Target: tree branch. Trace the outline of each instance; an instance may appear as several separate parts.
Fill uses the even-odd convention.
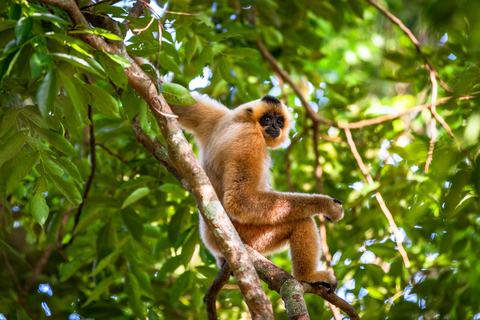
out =
[[[434,116],[436,112],[435,108],[435,104],[437,99],[438,88],[435,76],[435,72],[431,69],[430,75],[432,86],[432,92],[431,105],[430,109],[432,114],[430,121],[430,131],[431,137],[429,150],[425,165],[424,172],[427,173],[430,165],[433,160],[433,155],[434,147],[436,139],[436,121]]]
[[[394,23],[399,26],[402,30],[410,39],[415,46],[417,50],[424,60],[428,68],[426,68],[435,74],[433,75],[437,78],[444,89],[452,93],[452,91],[440,78],[437,72],[433,66],[424,53],[419,42],[413,34],[402,22],[402,21],[388,11],[372,0],[365,0],[368,2]]]
[[[231,272],[231,270],[227,263],[224,263],[223,267],[220,270],[216,278],[210,286],[208,290],[203,299],[206,305],[207,317],[208,320],[218,320],[216,309],[216,297],[220,291],[229,280]]]
[[[398,249],[398,250],[402,257],[406,268],[410,268],[411,265],[407,254],[400,239],[398,232],[398,228],[395,222],[391,213],[387,207],[380,192],[376,192],[375,196],[383,212],[387,219],[394,234]],[[374,185],[373,177],[369,174],[367,169],[362,159],[357,150],[350,131],[349,128],[345,128],[345,133],[351,150],[354,155],[361,170],[370,185]]]
[[[249,255],[261,279],[267,284],[269,289],[280,293],[286,305],[287,312],[290,319],[303,319],[298,317],[303,315],[305,320],[305,312],[308,317],[308,311],[299,304],[305,305],[303,298],[304,293],[314,293],[342,310],[352,319],[360,319],[354,308],[344,300],[339,297],[333,292],[329,293],[327,288],[320,286],[313,286],[304,282],[299,282],[291,275],[271,262],[249,246],[245,245]],[[297,293],[299,284],[303,288],[302,293],[298,295],[291,295],[292,290]],[[294,301],[285,301],[293,298]],[[290,305],[295,307],[289,309]],[[289,289],[285,288],[286,285]]]
[[[106,147],[106,146],[99,142],[95,142],[95,145],[100,147],[106,151],[106,152],[112,156],[117,158],[118,159],[123,163],[128,164],[130,161],[123,159],[120,155],[113,152]]]

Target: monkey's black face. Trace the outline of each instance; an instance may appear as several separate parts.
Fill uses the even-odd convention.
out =
[[[276,138],[280,136],[285,124],[285,120],[283,116],[270,113],[266,113],[260,118],[259,122],[262,127],[264,127],[265,133],[274,138]]]

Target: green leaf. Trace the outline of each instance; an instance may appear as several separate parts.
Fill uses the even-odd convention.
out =
[[[182,264],[181,257],[182,256],[176,256],[169,259],[164,263],[157,276],[159,279],[163,279],[166,277],[167,273],[172,273]]]
[[[54,158],[47,155],[54,162],[61,168],[66,172],[77,182],[81,184],[83,180],[82,179],[79,171],[77,167],[69,158],[63,157]]]
[[[230,50],[224,54],[226,54],[226,55],[242,59],[249,59],[247,60],[255,59],[259,58],[259,53],[257,50],[250,48],[237,48],[235,49]]]
[[[118,276],[117,275],[113,275],[109,277],[104,279],[97,285],[92,293],[87,300],[81,307],[82,308],[86,307],[88,305],[95,300],[103,293],[113,284],[115,283]]]
[[[235,37],[243,36],[233,31],[228,31],[226,32],[220,33],[213,36],[210,40],[212,42],[217,42],[222,41],[228,38]]]
[[[13,157],[21,150],[24,145],[28,135],[28,130],[24,130],[17,133],[6,141],[0,148],[0,167],[7,161]]]
[[[186,197],[186,194],[185,189],[176,184],[171,184],[168,183],[161,185],[158,189],[163,192],[170,193],[173,195],[182,199]]]
[[[278,46],[282,44],[283,42],[283,36],[281,32],[272,27],[267,27],[262,29],[263,36],[265,40],[266,43],[271,46]]]
[[[191,280],[192,276],[192,272],[190,271],[186,271],[177,279],[173,285],[170,290],[170,302],[173,303],[177,302],[182,294],[190,287]]]
[[[80,113],[81,117],[82,120],[86,118],[87,116],[86,109],[82,103],[80,98],[79,98],[77,89],[73,82],[71,81],[69,77],[68,77],[59,69],[57,69],[58,74],[59,74],[65,88],[76,110]]]
[[[87,261],[91,259],[92,257],[93,252],[91,251],[84,251],[77,256],[71,261],[67,263],[61,263],[58,269],[60,278],[60,282],[64,282],[67,280],[78,271],[81,267],[87,263]]]
[[[219,70],[220,74],[224,80],[228,82],[228,83],[235,84],[237,83],[236,79],[233,78],[230,71],[229,63],[225,57],[223,57],[220,59],[219,66]]]
[[[168,237],[172,244],[176,243],[178,236],[187,228],[190,223],[191,216],[189,207],[185,207],[182,209],[177,209],[176,213],[172,217],[170,222],[168,226]]]
[[[14,124],[20,109],[18,108],[9,108],[5,113],[1,119],[0,122],[0,137],[2,137],[12,126]]]
[[[168,103],[176,105],[188,105],[195,104],[196,100],[192,97],[187,89],[180,85],[172,83],[163,83],[164,90],[163,95]]]
[[[100,55],[100,61],[103,67],[114,84],[119,87],[124,89],[126,88],[128,83],[128,79],[126,75],[124,74],[124,70],[122,66],[118,63],[109,58],[102,55]],[[114,56],[116,55],[111,55]]]
[[[177,74],[181,74],[182,73],[177,62],[170,56],[166,53],[162,51],[161,54],[160,66],[163,68],[164,68]]]
[[[213,64],[213,59],[214,57],[212,47],[208,44],[207,44],[202,51],[199,56],[198,61],[198,70],[197,70],[199,74],[203,74],[203,69],[207,63],[209,65]]]
[[[140,109],[138,114],[139,116],[139,120],[142,130],[145,131],[152,141],[154,140],[156,136],[156,132],[152,130],[152,124],[149,120],[148,116],[149,112],[148,106],[144,103],[140,103]]]
[[[56,80],[56,74],[54,70],[50,70],[45,76],[44,79],[38,88],[37,95],[36,95],[38,106],[43,118],[46,118],[53,109],[54,102],[57,96],[58,92]]]
[[[98,258],[102,261],[103,258],[109,255],[117,249],[117,235],[114,222],[111,218],[103,227],[98,233],[96,244]],[[98,274],[99,270],[94,270],[94,274]],[[114,258],[109,258],[112,259]]]
[[[141,300],[141,289],[139,285],[137,280],[133,274],[128,274],[126,278],[125,290],[127,294],[128,298],[129,304],[136,318],[145,319],[145,307]]]
[[[18,185],[39,160],[40,156],[38,152],[32,152],[26,156],[16,163],[10,172],[6,180],[6,194],[9,195],[16,189]]]
[[[33,19],[29,17],[24,17],[20,19],[15,27],[14,32],[15,30],[16,41],[17,45],[20,45],[27,41],[30,36],[31,36],[31,32],[33,24]]]
[[[194,35],[192,38],[187,41],[186,40],[185,49],[185,58],[189,64],[191,59],[195,53],[197,49],[197,43],[196,38]]]
[[[13,28],[17,25],[17,20],[11,20],[7,19],[9,20],[4,20],[0,21],[0,32]]]
[[[59,23],[65,25],[69,25],[70,23],[63,19],[55,15],[46,13],[34,13],[31,18],[45,20],[47,21]]]
[[[66,178],[66,179],[61,176],[56,174],[46,165],[45,170],[48,175],[60,191],[74,206],[78,206],[82,201],[82,196],[78,190],[75,186],[74,181],[71,177]]]
[[[99,72],[91,65],[85,60],[72,55],[65,54],[61,53],[52,53],[49,55],[56,57],[84,70],[92,73],[100,78],[105,79],[105,75],[104,74]]]
[[[190,232],[190,234],[186,242],[184,244],[183,243],[181,257],[182,255],[182,263],[186,266],[188,265],[192,258],[199,240],[199,230],[197,226],[192,227],[193,232]]]
[[[107,39],[117,41],[123,41],[123,39],[107,30],[99,28],[89,28],[91,29],[78,30],[74,30],[69,32],[69,34],[94,34],[102,36],[106,38]]]
[[[112,97],[108,92],[101,88],[88,84],[82,84],[83,88],[87,90],[90,96],[90,102],[95,109],[101,113],[107,116],[111,117],[120,118],[119,110],[119,106],[117,100]]]
[[[130,232],[135,240],[141,242],[141,238],[143,234],[143,223],[141,218],[137,213],[136,215],[135,211],[129,208],[128,208],[121,210],[121,215],[123,223],[127,228]]]
[[[53,62],[52,58],[48,53],[44,52],[35,52],[31,57],[29,63],[30,63],[31,75],[34,78],[45,72],[49,69]]]
[[[39,224],[43,227],[44,224],[48,217],[49,213],[49,208],[47,204],[46,205],[45,195],[40,193],[36,193],[32,198],[30,204],[31,211],[33,216]]]
[[[50,127],[47,123],[39,113],[38,114],[39,110],[33,106],[26,106],[24,107],[19,109],[19,110],[23,116],[24,116],[34,123],[36,125],[41,128],[47,129]]]
[[[143,232],[145,236],[153,238],[160,238],[161,234],[161,231],[159,227],[151,225],[152,224],[143,224]]]
[[[71,157],[75,158],[79,157],[78,154],[75,149],[67,139],[60,134],[54,131],[47,129],[39,128],[35,128],[36,133],[37,132],[50,142],[52,145],[54,147],[60,151]]]
[[[127,68],[131,65],[129,61],[126,59],[118,55],[112,53],[106,52],[104,52],[110,59],[118,64],[123,68]]]
[[[148,187],[141,187],[143,188],[139,188],[132,192],[125,200],[122,205],[121,209],[123,209],[133,203],[144,197],[150,193],[150,191]]]

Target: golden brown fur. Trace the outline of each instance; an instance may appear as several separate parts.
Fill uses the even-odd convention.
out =
[[[277,192],[271,190],[269,172],[271,165],[271,160],[268,149],[278,147],[285,139],[288,133],[290,118],[287,108],[277,99],[269,96],[244,104],[231,111],[218,102],[204,96],[195,95],[196,104],[188,106],[172,106],[173,112],[177,115],[181,126],[188,131],[193,133],[201,151],[201,162],[219,198],[243,241],[262,254],[271,254],[280,250],[289,244],[291,252],[293,274],[296,279],[312,283],[327,283],[335,290],[337,281],[331,272],[316,270],[321,256],[320,240],[313,216],[317,214],[324,214],[329,220],[338,221],[343,217],[343,209],[337,200],[325,195]],[[266,128],[259,123],[259,119],[267,113],[281,115],[285,118],[285,125],[279,137],[275,138],[265,132]],[[225,261],[213,236],[201,217],[200,222],[201,237],[205,245],[217,260],[217,264],[220,268]]]

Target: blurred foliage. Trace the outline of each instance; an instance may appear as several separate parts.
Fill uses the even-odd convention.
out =
[[[11,0],[0,2],[0,191],[0,250],[8,257],[18,282],[24,287],[48,246],[56,246],[25,300],[28,306],[37,317],[115,319],[204,319],[205,309],[202,298],[217,272],[212,258],[200,243],[194,199],[136,142],[130,121],[138,112],[142,126],[150,136],[162,137],[144,102],[128,86],[122,69],[129,64],[115,55],[95,51],[72,33],[74,27],[65,11],[33,1]],[[455,134],[455,140],[437,123],[438,135],[429,172],[423,172],[429,148],[431,115],[428,110],[352,131],[359,152],[377,183],[370,188],[350,150],[343,131],[321,125],[319,146],[324,193],[344,200],[346,218],[334,225],[327,225],[328,242],[340,288],[337,293],[351,303],[365,319],[480,319],[480,220],[479,211],[480,173],[479,146],[480,122],[479,96],[458,102],[454,99],[480,91],[480,2],[476,0],[389,0],[379,3],[399,18],[417,36],[427,57],[454,92],[450,93],[439,87],[439,98],[452,96],[451,101],[436,108]],[[304,134],[289,150],[291,183],[296,192],[316,192],[314,139],[311,124],[294,92],[275,77],[270,65],[263,60],[254,43],[261,39],[281,65],[292,76],[319,115],[332,120],[353,122],[393,113],[431,101],[431,82],[423,60],[407,36],[364,0],[222,1],[176,0],[165,4],[170,11],[200,13],[192,16],[159,13],[164,27],[159,73],[169,81],[211,96],[231,107],[270,94],[286,100],[295,121],[290,137]],[[30,319],[18,303],[19,292],[2,256],[0,271],[0,314],[10,319]],[[129,53],[158,63],[158,23],[153,23],[145,32],[126,33]],[[223,290],[219,296],[220,319],[247,319],[247,310],[239,290]],[[73,236],[74,217],[92,170],[92,151],[89,146],[87,104],[92,105],[96,142],[106,147],[97,146],[95,176]],[[374,196],[376,190],[382,194],[400,229],[412,266],[408,270],[403,263],[387,221]],[[277,190],[288,191],[285,147],[272,151],[274,162],[272,184]],[[93,7],[93,12],[123,21],[135,1],[125,1],[112,6],[103,2]],[[331,319],[331,310],[318,296],[306,295],[311,319]],[[277,319],[288,319],[280,295],[267,289]],[[144,16],[131,20],[130,29],[143,29],[153,17],[149,9]],[[273,256],[272,261],[290,272],[290,262],[286,252]],[[62,244],[75,237],[62,256],[57,249],[57,233],[63,224]],[[184,92],[174,85],[163,89],[180,99]],[[113,41],[118,38],[106,30],[94,29],[95,33]],[[95,82],[88,85],[85,75]],[[82,7],[89,1],[78,1]]]

